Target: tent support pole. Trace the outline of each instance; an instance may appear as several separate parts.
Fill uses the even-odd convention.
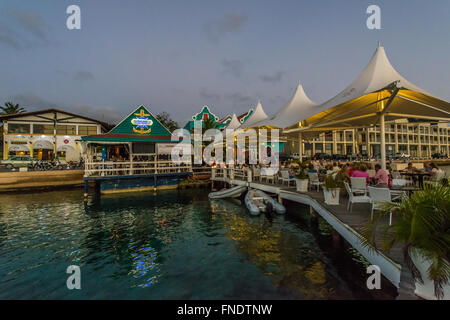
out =
[[[385,128],[384,113],[382,113],[381,112],[379,121],[380,127],[380,138],[381,164],[381,168],[384,170],[386,170],[386,151],[385,132]]]
[[[302,132],[300,132],[298,133],[299,147],[299,161],[302,162],[303,158],[303,143]]]

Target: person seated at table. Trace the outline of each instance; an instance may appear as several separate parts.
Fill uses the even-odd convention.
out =
[[[377,187],[388,187],[388,182],[389,178],[388,174],[385,170],[381,169],[381,165],[380,164],[376,164],[375,167],[375,171],[376,173],[374,177],[375,182]]]
[[[340,171],[341,167],[342,166],[340,166],[335,162],[333,162],[332,168],[332,172],[333,171],[337,172]]]
[[[308,173],[316,173],[318,172],[317,169],[316,170],[313,164],[309,164],[308,169]]]
[[[439,168],[438,167],[433,161],[430,165],[430,166],[432,169],[430,173],[431,176],[433,177],[437,175],[439,173],[443,172],[443,170]]]
[[[433,168],[431,166],[429,162],[424,162],[424,169],[425,173],[431,173]]]
[[[348,169],[350,176],[353,176],[353,174],[357,169],[357,164],[355,163],[351,163],[348,167]]]
[[[346,182],[350,183],[350,179],[349,170],[348,172],[349,167],[347,165],[343,165],[341,169],[340,169],[336,175],[335,179],[340,182]]]
[[[408,173],[415,173],[417,170],[413,165],[411,162],[409,162],[406,168],[400,171],[402,171]]]
[[[353,171],[352,177],[366,178],[366,182],[369,183],[370,179],[369,174],[367,171],[367,167],[365,164],[361,164],[358,170]]]

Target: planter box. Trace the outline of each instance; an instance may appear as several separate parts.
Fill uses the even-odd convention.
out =
[[[307,192],[308,190],[308,186],[309,180],[307,179],[295,179],[296,183],[296,190],[300,192]]]
[[[420,297],[424,299],[431,300],[437,300],[437,298],[434,294],[434,281],[428,278],[427,274],[427,270],[431,264],[429,260],[422,257],[419,250],[414,250],[411,255],[412,260],[415,265],[420,272],[423,280],[423,285],[418,282],[415,283],[415,294]],[[450,284],[448,284],[443,287],[444,296],[440,299],[446,300],[450,300]]]
[[[327,189],[324,187],[323,189],[325,201],[326,204],[331,205],[339,205],[340,188]]]

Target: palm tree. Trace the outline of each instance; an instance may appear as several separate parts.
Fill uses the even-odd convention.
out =
[[[427,271],[428,278],[434,281],[434,294],[438,299],[443,297],[443,286],[450,284],[450,187],[446,185],[434,186],[415,192],[412,196],[403,198],[400,202],[385,205],[385,210],[371,222],[367,223],[362,232],[365,239],[361,239],[367,248],[377,250],[376,241],[376,232],[381,231],[380,239],[382,249],[389,252],[395,244],[401,243],[405,263],[410,270],[414,280],[423,284],[421,273],[415,265],[412,258],[418,254],[432,263]],[[392,210],[393,215],[399,215],[390,226],[379,226],[380,219],[388,214]]]
[[[22,107],[19,106],[19,104],[14,104],[10,102],[6,102],[4,107],[0,106],[1,112],[2,110],[1,114],[12,114],[23,113],[27,111]]]

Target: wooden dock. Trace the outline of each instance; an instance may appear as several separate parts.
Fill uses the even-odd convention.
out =
[[[212,180],[225,182],[231,185],[245,185],[252,188],[278,195],[280,201],[287,200],[307,205],[324,219],[351,245],[372,264],[379,266],[382,274],[394,285],[398,288],[399,295],[396,299],[419,299],[414,293],[415,285],[410,272],[404,262],[402,248],[398,245],[394,246],[390,252],[376,251],[363,246],[361,240],[361,230],[366,223],[370,219],[371,213],[370,204],[365,203],[361,204],[353,204],[352,212],[347,211],[347,198],[341,196],[339,205],[327,205],[324,201],[324,196],[322,190],[319,191],[297,192],[295,187],[290,187],[278,183],[270,183],[258,181],[249,181],[246,177],[238,176],[229,177],[217,176],[213,173]],[[388,225],[388,217],[379,223]]]

